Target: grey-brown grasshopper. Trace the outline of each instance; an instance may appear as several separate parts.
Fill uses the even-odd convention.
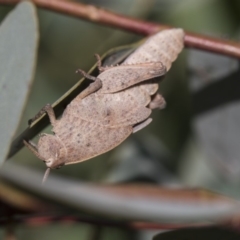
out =
[[[50,168],[58,168],[64,165],[76,163],[89,159],[108,151],[117,146],[131,134],[147,126],[151,121],[150,115],[153,108],[163,109],[165,105],[165,101],[163,97],[157,93],[158,87],[158,83],[155,78],[163,75],[170,69],[171,65],[183,48],[184,37],[184,33],[182,29],[173,29],[169,30],[164,30],[152,36],[124,61],[120,66],[102,67],[100,58],[98,56],[98,65],[100,73],[97,77],[90,76],[83,71],[79,70],[85,77],[94,81],[69,104],[63,113],[61,119],[57,120],[51,105],[46,105],[43,110],[48,114],[52,125],[54,134],[41,134],[37,146],[31,142],[24,141],[25,145],[39,158],[45,162],[48,168],[48,173]]]

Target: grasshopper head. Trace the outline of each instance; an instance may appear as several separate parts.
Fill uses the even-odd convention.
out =
[[[42,160],[44,160],[48,168],[54,169],[59,168],[65,164],[66,155],[67,155],[66,149],[62,142],[61,141],[56,135],[45,134],[41,136],[38,142],[38,152],[41,157]]]

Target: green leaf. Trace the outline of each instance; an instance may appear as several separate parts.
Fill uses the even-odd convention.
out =
[[[4,182],[8,182],[27,192],[54,203],[54,206],[58,205],[62,205],[62,210],[79,211],[109,218],[127,221],[152,221],[175,226],[178,225],[208,224],[225,222],[226,220],[233,221],[237,214],[239,214],[239,201],[235,200],[207,190],[199,189],[170,189],[162,188],[156,185],[140,184],[118,184],[112,185],[94,184],[90,184],[57,176],[52,171],[44,185],[41,185],[43,174],[38,171],[8,161],[0,171],[0,177]]]
[[[0,149],[0,163],[2,163],[8,153],[10,144],[18,126],[27,98],[28,93],[30,89],[34,74],[36,62],[36,57],[38,42],[38,23],[35,8],[33,4],[29,2],[22,2],[16,6],[14,10],[11,11],[1,24],[0,29],[0,111],[1,119],[0,130],[1,134]]]

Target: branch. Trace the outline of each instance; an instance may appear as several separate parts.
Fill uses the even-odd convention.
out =
[[[78,18],[97,23],[117,28],[144,35],[149,35],[163,29],[172,28],[171,26],[164,25],[156,23],[148,22],[115,13],[90,5],[80,3],[58,0],[32,0],[38,7]],[[189,32],[186,32],[185,41],[185,46],[221,54],[226,55],[231,57],[235,57],[240,58],[240,44],[236,42],[224,40],[219,39]],[[8,5],[15,4],[22,0],[0,0],[0,4],[4,5]]]

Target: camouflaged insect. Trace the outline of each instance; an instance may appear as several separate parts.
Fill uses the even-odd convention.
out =
[[[94,157],[110,150],[117,146],[122,142],[131,134],[147,126],[151,121],[150,116],[152,109],[158,108],[161,109],[165,107],[165,99],[157,92],[158,88],[158,82],[155,78],[164,75],[170,68],[172,63],[183,49],[184,33],[182,29],[172,29],[170,30],[164,30],[152,36],[123,62],[120,66],[102,67],[98,56],[98,62],[100,73],[97,77],[90,76],[81,70],[78,70],[86,77],[94,81],[69,104],[63,113],[61,119],[57,120],[51,106],[47,104],[43,110],[48,114],[53,128],[54,135],[46,134],[42,134],[37,145],[24,141],[25,144],[37,157],[46,162],[47,168],[58,168],[64,165],[69,164],[77,163]]]

